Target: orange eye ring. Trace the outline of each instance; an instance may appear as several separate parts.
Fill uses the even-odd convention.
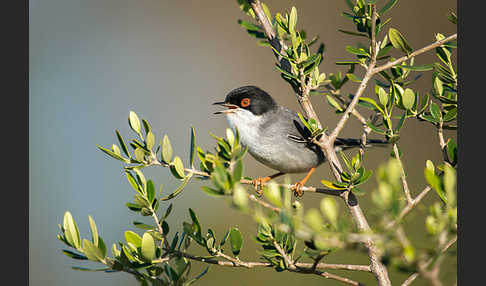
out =
[[[241,106],[244,107],[248,107],[250,104],[250,100],[249,98],[245,98],[241,100]]]

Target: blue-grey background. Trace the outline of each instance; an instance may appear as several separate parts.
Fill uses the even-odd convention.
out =
[[[247,19],[234,1],[220,1],[46,0],[30,0],[29,147],[29,280],[31,285],[136,285],[135,278],[123,273],[112,274],[77,272],[69,267],[77,265],[98,267],[94,263],[74,261],[60,253],[64,246],[56,238],[64,212],[71,211],[84,237],[89,236],[88,215],[93,216],[107,245],[123,240],[123,231],[134,228],[130,223],[137,218],[123,206],[133,195],[123,174],[121,164],[99,151],[95,145],[109,146],[116,142],[115,128],[127,139],[132,136],[127,123],[128,112],[132,110],[150,122],[158,141],[165,133],[170,136],[176,152],[187,162],[190,125],[196,128],[198,145],[207,151],[215,144],[208,132],[222,136],[227,125],[225,119],[211,114],[216,110],[210,103],[222,100],[227,92],[240,85],[255,84],[270,92],[279,103],[300,111],[291,90],[274,69],[274,59],[270,49],[261,47],[236,23],[237,19]],[[348,9],[344,1],[274,1],[266,1],[272,12],[282,12],[295,4],[299,13],[299,27],[304,27],[310,37],[318,34],[327,47],[320,70],[328,73],[347,70],[335,65],[336,61],[352,58],[344,50],[345,45],[355,44],[361,39],[341,34],[337,29],[353,30],[353,26],[339,14]],[[182,221],[188,219],[187,208],[191,207],[197,212],[204,227],[213,225],[219,238],[232,226],[237,226],[245,232],[245,242],[241,258],[256,261],[256,247],[251,238],[256,229],[252,220],[229,207],[227,202],[206,196],[200,190],[201,182],[194,182],[175,201],[175,209],[169,221],[174,232],[181,229]],[[449,36],[457,28],[446,19],[448,12],[457,10],[455,1],[430,1],[411,0],[399,2],[389,14],[392,18],[391,27],[398,28],[416,49],[432,42],[437,31]],[[438,140],[433,127],[410,120],[404,128],[400,144],[412,191],[415,195],[424,187],[423,170],[426,158],[440,163]],[[270,283],[318,285],[341,285],[318,277],[277,272],[270,269],[224,269],[213,266],[208,275],[200,281],[198,285],[214,285],[230,282],[235,285],[266,285]],[[145,173],[168,192],[179,184],[162,168],[150,168]],[[314,97],[313,102],[323,123],[331,128],[335,127],[338,117],[330,109],[323,98]],[[326,261],[338,263],[367,263],[366,255],[345,252],[329,256]],[[367,151],[365,159],[367,166],[373,168],[388,158],[390,149],[379,149]],[[409,217],[416,222],[409,231],[423,246],[423,207]],[[245,175],[267,175],[273,172],[247,156]],[[456,261],[447,260],[442,275],[450,285],[456,278]],[[360,133],[360,126],[352,117],[342,136],[357,137]],[[413,86],[423,94],[430,89],[431,73],[425,75]],[[317,186],[322,177],[332,178],[325,163],[308,183]],[[370,274],[340,272],[370,285],[376,283]],[[300,200],[307,206],[314,206],[321,200],[319,195],[307,194]],[[373,210],[367,195],[361,198],[363,211],[371,218]],[[435,61],[432,53],[417,57],[416,64]],[[407,276],[391,272],[391,279],[398,284]],[[346,92],[354,92],[358,84],[347,84]],[[364,189],[371,191],[375,185],[373,179]],[[454,137],[456,133],[447,132],[446,136]],[[432,193],[426,202],[434,201]],[[200,270],[203,266],[197,265],[192,269]],[[420,279],[416,285],[426,285]]]

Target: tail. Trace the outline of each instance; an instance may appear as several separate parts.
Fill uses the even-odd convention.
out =
[[[349,138],[337,138],[335,142],[335,149],[336,151],[340,151],[358,147],[366,147],[366,148],[378,146],[379,147],[386,147],[389,143],[389,142],[385,140],[375,139],[367,139],[366,143],[364,145],[361,139]]]

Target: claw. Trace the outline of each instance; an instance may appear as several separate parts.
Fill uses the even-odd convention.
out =
[[[256,192],[258,196],[262,196],[263,192],[262,189],[262,185],[270,180],[280,176],[284,174],[280,172],[271,176],[263,177],[265,178],[259,177],[257,178],[252,180],[252,183],[256,190]]]
[[[252,183],[255,189],[257,194],[259,197],[262,196],[263,192],[261,186],[262,188],[262,184],[266,181],[263,180],[266,178],[262,178],[260,177],[256,179],[254,179],[253,178]]]
[[[313,172],[314,172],[315,168],[311,168],[307,174],[305,178],[293,185],[291,189],[294,190],[294,195],[297,197],[302,197],[303,195],[303,188],[305,183],[310,177]]]
[[[301,181],[292,186],[292,190],[294,190],[294,196],[297,197],[302,197],[304,192],[303,189],[304,183]]]

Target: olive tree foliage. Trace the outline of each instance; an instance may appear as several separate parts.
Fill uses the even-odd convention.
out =
[[[157,138],[146,119],[140,119],[134,111],[129,112],[128,122],[133,133],[128,141],[116,130],[117,144],[99,149],[123,164],[125,177],[133,191],[133,199],[125,204],[129,211],[138,213],[152,222],[132,222],[138,231],[127,230],[119,242],[107,245],[102,238],[93,218],[89,216],[91,238],[82,238],[72,214],[66,212],[57,238],[69,248],[62,252],[75,260],[91,260],[104,265],[100,269],[73,268],[79,270],[131,273],[143,285],[190,285],[206,274],[210,267],[266,267],[281,271],[311,274],[353,285],[362,285],[345,276],[347,272],[335,272],[341,270],[367,272],[375,277],[378,285],[409,285],[419,276],[435,285],[443,285],[438,275],[445,255],[456,255],[447,251],[457,240],[457,212],[456,189],[457,145],[452,138],[444,138],[443,129],[456,129],[457,101],[457,73],[452,60],[458,34],[447,36],[437,33],[428,46],[415,50],[386,16],[398,0],[379,1],[369,0],[346,1],[350,9],[341,14],[355,25],[355,31],[338,30],[362,41],[356,46],[344,46],[350,57],[335,64],[345,66],[348,72],[324,73],[318,69],[324,54],[324,45],[298,28],[298,8],[293,7],[281,13],[272,13],[267,5],[258,1],[237,0],[238,5],[246,15],[239,23],[261,46],[268,47],[276,58],[275,70],[289,84],[305,114],[300,114],[301,119],[312,135],[308,140],[320,146],[328,158],[334,177],[323,178],[319,187],[305,186],[303,192],[322,197],[318,208],[307,208],[292,196],[291,182],[280,184],[273,181],[263,185],[263,196],[256,195],[251,178],[245,177],[243,162],[247,149],[241,144],[238,131],[227,129],[225,137],[215,137],[215,149],[205,150],[197,146],[195,130],[190,128],[190,151],[187,162],[174,153],[168,135]],[[196,213],[197,205],[188,209],[188,218],[180,225],[170,225],[166,222],[173,208],[173,202],[194,179],[202,182],[201,190],[218,202],[229,203],[255,223],[255,241],[259,246],[260,261],[243,261],[238,257],[243,249],[243,236],[237,227],[228,228],[225,236],[217,238],[209,222],[201,223]],[[420,191],[410,190],[399,146],[401,129],[410,119],[435,126],[444,160],[435,163],[424,157],[424,189]],[[351,116],[363,125],[362,140],[373,134],[386,137],[392,150],[390,159],[374,170],[366,168],[365,149],[361,148],[350,156],[334,153],[333,143]],[[404,218],[418,207],[426,196],[435,198],[424,220],[420,222],[428,237],[425,246],[409,239],[405,229],[407,222]],[[147,166],[166,167],[181,186],[169,192],[155,186],[154,182],[142,173]],[[321,126],[309,97],[325,97],[330,107],[340,118],[335,128]],[[327,254],[347,250],[364,251],[369,257],[369,263],[364,265],[332,263],[326,259]],[[369,223],[355,195],[370,196],[378,218]],[[433,74],[430,90],[415,90],[409,87],[425,71]],[[415,57],[426,52],[436,53],[436,62],[417,65]],[[405,281],[390,281],[388,273],[392,268],[409,274]],[[201,273],[191,273],[192,263],[204,263],[209,266]],[[191,253],[189,246],[202,248],[207,254],[202,256]],[[354,94],[343,94],[342,89],[346,84],[357,88]],[[366,184],[372,178],[377,182],[375,190],[367,190]],[[453,25],[457,23],[456,15],[452,11],[448,18]],[[394,50],[401,55],[397,59],[388,55]],[[365,93],[366,86],[374,86],[371,93]],[[366,71],[362,77],[357,74],[360,69]]]

